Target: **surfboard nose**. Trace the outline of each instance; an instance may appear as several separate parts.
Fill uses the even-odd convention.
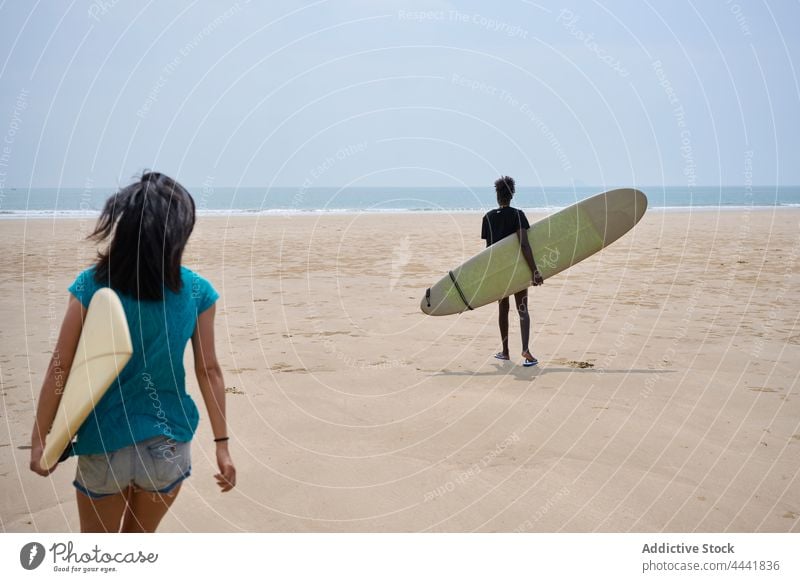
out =
[[[420,303],[420,307],[421,311],[427,315],[430,315],[432,311],[432,307],[430,298],[431,294],[431,288],[427,288],[425,293]]]
[[[641,191],[637,189],[634,189],[635,209],[634,213],[636,224],[643,216],[648,206],[648,200],[646,195]]]

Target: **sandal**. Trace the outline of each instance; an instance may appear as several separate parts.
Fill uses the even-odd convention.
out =
[[[527,356],[524,356],[524,359],[522,365],[525,367],[532,367],[538,365],[538,359],[532,356],[531,356],[530,360]]]

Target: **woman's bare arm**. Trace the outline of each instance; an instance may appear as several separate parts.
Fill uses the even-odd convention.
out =
[[[36,415],[31,437],[31,452],[30,469],[41,475],[48,475],[54,468],[48,471],[41,469],[40,462],[46,437],[55,417],[64,387],[72,365],[80,336],[85,315],[85,310],[79,301],[74,297],[70,296],[66,313],[62,323],[60,333],[44,378],[39,397]]]
[[[224,383],[222,371],[217,359],[215,348],[214,323],[216,307],[213,305],[198,316],[196,328],[192,340],[196,374],[200,389],[209,417],[215,439],[228,438],[226,415]],[[227,439],[216,443],[217,462],[221,473],[214,476],[223,492],[228,491],[234,487],[236,482],[236,473],[229,452]]]

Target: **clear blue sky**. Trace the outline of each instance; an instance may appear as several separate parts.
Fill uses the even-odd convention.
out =
[[[500,172],[514,175],[522,185],[571,185],[737,185],[751,178],[754,184],[800,184],[800,2],[606,2],[570,1],[558,6],[519,0],[496,2],[420,2],[351,0],[265,3],[89,1],[1,2],[0,7],[0,187],[112,185],[126,182],[144,168],[159,169],[190,186],[337,185],[453,186],[487,184]]]

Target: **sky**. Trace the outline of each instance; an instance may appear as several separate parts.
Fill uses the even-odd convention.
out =
[[[0,7],[0,191],[11,188],[111,186],[125,184],[145,169],[163,171],[189,186],[471,186],[491,183],[497,175],[510,174],[525,186],[630,185],[704,186],[800,184],[800,49],[800,3],[794,1],[620,2],[569,1],[561,3],[506,0],[502,2],[322,0],[311,2],[146,2],[127,0],[1,2]]]

